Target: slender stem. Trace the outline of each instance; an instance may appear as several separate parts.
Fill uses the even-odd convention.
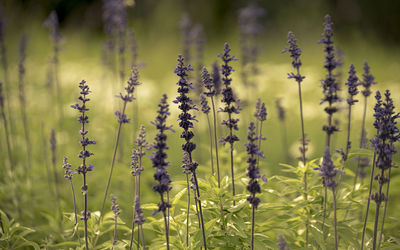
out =
[[[381,203],[379,202],[377,202],[376,205],[374,224],[373,241],[373,250],[377,249],[376,248],[377,235],[378,227],[379,218],[380,206]]]
[[[367,100],[368,100],[366,96],[364,98],[364,105],[362,123],[360,141],[360,148],[364,147],[363,143],[365,135],[365,126],[367,107]],[[355,189],[355,185],[356,187],[358,177],[360,173],[359,174],[360,170],[361,157],[358,157],[357,171],[356,172],[353,188],[353,192]]]
[[[216,126],[217,121],[215,109],[214,100],[212,96],[211,98],[213,114],[214,132],[214,136],[215,150],[216,158],[217,170],[218,184],[219,189],[220,187],[220,174],[219,165],[218,148],[217,131],[217,124]]]
[[[373,164],[371,170],[370,182],[369,189],[367,205],[366,209],[366,213],[363,227],[361,245],[361,250],[363,249],[364,245],[365,234],[367,221],[369,213],[370,199],[372,189],[372,185],[374,176],[374,172],[376,156],[376,151],[374,151],[373,162]]]
[[[327,197],[327,188],[328,187],[324,186],[324,201],[323,216],[322,231],[324,235],[324,239],[325,237],[324,229],[325,225],[326,213]]]
[[[98,223],[99,225],[102,220],[104,211],[105,204],[107,197],[108,191],[111,183],[111,179],[115,161],[119,143],[121,132],[121,130],[123,122],[121,121],[120,120],[117,132],[116,141],[114,148],[111,165],[107,183],[105,193],[102,204],[100,216]],[[127,102],[125,100],[124,102],[122,112],[122,114],[125,114],[125,111]],[[96,239],[95,243],[97,241]]]
[[[207,250],[207,246],[206,242],[205,233],[204,222],[203,218],[202,207],[200,197],[199,187],[198,182],[196,175],[196,173],[194,170],[193,175],[195,182],[197,194],[198,199],[198,203],[200,215],[201,225],[202,230],[203,242],[205,250]]]
[[[336,196],[334,188],[331,188],[332,193],[333,197],[333,202],[334,218],[334,227],[335,243],[335,249],[338,250],[338,242],[337,225],[337,205]]]
[[[233,142],[231,142],[230,145],[230,162],[231,170],[232,188],[232,193],[234,197],[235,195],[235,189],[234,172],[233,155]],[[230,136],[232,139],[233,134],[232,127],[230,127]],[[231,113],[228,113],[228,118],[230,122],[231,119]],[[233,200],[233,205],[235,205],[235,200]]]
[[[146,249],[145,242],[144,233],[142,225],[140,225],[140,230],[141,234],[140,232],[142,242],[142,246],[144,250]]]
[[[391,171],[392,167],[390,167],[389,170],[388,175],[388,179],[386,193],[386,198],[384,206],[383,216],[382,221],[380,233],[378,244],[378,249],[379,249],[381,244],[383,232],[385,219],[386,217],[387,208],[389,193],[390,180],[391,176]]]
[[[49,189],[52,196],[54,195],[52,185],[51,173],[48,160],[48,154],[47,150],[48,150],[47,146],[47,142],[45,137],[44,128],[44,124],[42,121],[41,128],[42,141],[43,155],[44,163],[46,168],[48,183]]]
[[[308,188],[307,173],[307,169],[305,169],[304,176],[303,175],[304,189],[304,197],[306,202],[308,203]],[[306,223],[306,236],[305,234],[306,240],[306,247],[308,246],[309,238],[309,224],[308,211],[306,207],[307,218]]]
[[[169,250],[169,233],[168,224],[166,216],[166,212],[164,211],[162,211],[164,219],[165,229],[165,233],[167,246],[167,250]],[[161,198],[161,203],[164,203],[164,199],[162,194],[160,194]]]
[[[170,209],[171,208],[167,207],[167,220],[168,230],[169,232],[170,220]],[[169,205],[169,191],[165,192],[167,193],[167,202]]]
[[[113,246],[116,245],[117,241],[117,215],[115,215],[114,218],[114,227],[113,242],[112,244]]]
[[[81,241],[79,233],[78,221],[77,210],[76,200],[75,196],[74,187],[71,179],[70,181],[71,187],[73,199],[74,209],[74,214],[75,218],[74,229],[76,229],[76,231],[78,238],[79,244],[81,247]]]
[[[3,119],[3,123],[5,130],[5,134],[7,146],[8,156],[11,168],[11,171],[14,171],[14,166],[12,156],[11,144],[10,141],[8,127],[7,119],[4,111],[4,107],[1,107],[1,114]]]
[[[303,110],[302,95],[301,86],[301,82],[298,82],[299,103],[300,112],[300,116],[302,132],[302,160],[304,165],[306,165],[306,158],[305,154],[306,150],[306,145],[305,132],[304,125]],[[297,68],[297,72],[299,76],[299,68]]]
[[[186,245],[188,248],[189,244],[189,221],[190,205],[190,191],[189,182],[188,173],[186,173],[187,187],[188,198],[187,207],[187,213],[186,230]]]
[[[347,159],[350,147],[350,142],[351,126],[351,106],[349,103],[348,108],[348,116],[347,133],[347,141],[345,154],[344,161],[348,160]]]
[[[254,248],[254,232],[255,216],[255,208],[253,204],[252,206],[252,217],[251,232],[251,250],[255,249]],[[253,199],[255,197],[254,193],[253,195]]]
[[[261,120],[260,123],[259,132],[258,145],[258,149],[261,150],[262,133],[262,126],[263,122]],[[259,163],[260,155],[257,155],[257,168],[259,167]]]
[[[212,173],[213,177],[215,173],[214,171],[213,154],[213,145],[212,134],[212,130],[210,121],[209,116],[210,115],[206,114],[207,118],[209,131],[210,147],[210,155],[211,163]]]
[[[86,250],[89,250],[88,240],[88,236],[87,221],[88,220],[87,216],[88,212],[87,203],[87,190],[86,190],[84,196],[84,232],[85,242]],[[86,189],[86,174],[86,173],[83,173],[83,184]]]
[[[132,250],[134,234],[134,230],[136,214],[136,199],[138,190],[137,185],[137,177],[136,175],[134,179],[135,181],[135,194],[133,208],[133,213],[132,224],[131,233],[130,246],[130,250]]]
[[[381,201],[379,197],[376,201],[375,199],[376,204],[375,217],[374,227],[373,240],[373,250],[377,249],[376,248],[377,237],[379,218],[379,213],[380,211]],[[379,180],[379,192],[376,194],[380,197],[384,197],[382,191],[384,183],[381,183]],[[381,170],[381,174],[380,178],[384,178],[384,171],[386,171],[382,168]]]

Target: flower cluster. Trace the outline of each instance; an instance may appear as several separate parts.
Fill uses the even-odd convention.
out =
[[[230,134],[225,137],[221,137],[220,141],[224,144],[229,143],[232,145],[240,139],[235,135],[232,134],[232,129],[238,130],[238,123],[239,119],[232,118],[232,114],[239,114],[240,108],[237,104],[239,101],[235,97],[232,89],[230,85],[232,80],[230,77],[231,73],[235,70],[228,64],[232,61],[238,60],[235,57],[230,55],[231,50],[228,44],[229,43],[225,43],[224,52],[223,54],[217,55],[222,59],[223,63],[221,71],[223,76],[222,80],[224,85],[222,92],[223,97],[221,101],[225,103],[225,107],[219,110],[228,114],[228,119],[223,121],[222,124],[227,126],[230,130]]]
[[[193,70],[189,65],[185,65],[183,56],[179,54],[178,59],[178,65],[174,71],[175,74],[179,76],[179,80],[177,84],[179,86],[178,89],[179,96],[172,102],[179,104],[178,108],[183,112],[179,114],[179,126],[185,130],[181,133],[181,138],[184,138],[186,142],[182,145],[182,149],[190,154],[196,148],[196,144],[191,141],[194,135],[192,131],[188,130],[193,127],[193,121],[197,121],[195,116],[189,113],[191,109],[192,110],[197,110],[197,109],[188,95],[191,88],[192,83],[187,80],[188,75],[187,72]]]
[[[357,88],[357,87],[362,84],[359,81],[358,77],[356,76],[356,72],[355,68],[353,64],[351,64],[350,66],[349,73],[348,71],[349,75],[347,82],[345,83],[348,87],[348,92],[349,96],[347,100],[347,103],[350,105],[354,105],[359,100],[354,99],[354,95],[355,97],[359,92]]]
[[[135,99],[133,95],[135,88],[141,84],[138,80],[138,75],[139,75],[137,66],[132,68],[132,73],[128,81],[127,80],[127,85],[125,88],[126,91],[125,94],[120,93],[120,95],[116,96],[122,99],[124,103],[124,107],[122,111],[122,112],[118,110],[114,113],[118,118],[118,122],[121,123],[127,123],[131,120],[126,116],[125,112],[126,102],[131,102]]]
[[[127,16],[126,9],[126,5],[124,0],[103,0],[103,17],[105,33],[109,36],[112,36],[116,34],[121,30],[124,30],[126,27],[126,22]]]
[[[249,129],[247,138],[249,143],[245,144],[247,152],[249,158],[247,159],[248,167],[247,169],[248,171],[247,175],[250,179],[249,183],[246,187],[251,194],[247,199],[251,205],[252,204],[256,209],[260,201],[259,197],[255,197],[256,193],[261,193],[261,189],[257,179],[261,178],[257,164],[257,156],[263,157],[262,153],[259,149],[256,142],[258,141],[259,137],[256,135],[254,122],[251,122],[248,129]]]
[[[171,189],[170,184],[171,182],[170,177],[166,168],[169,164],[167,160],[167,155],[165,151],[168,149],[166,142],[167,138],[166,131],[169,130],[173,131],[171,127],[166,125],[166,118],[170,115],[169,110],[169,106],[167,102],[167,97],[165,93],[160,102],[159,107],[158,114],[155,121],[151,123],[155,126],[158,131],[158,133],[155,138],[155,143],[150,147],[155,150],[151,156],[151,160],[154,168],[156,168],[156,172],[154,175],[154,179],[159,183],[153,186],[153,191],[159,193],[161,197],[161,201],[158,205],[159,209],[153,213],[161,212],[159,211],[165,212],[167,208],[171,206],[169,203],[163,200],[163,195]]]
[[[63,164],[63,168],[65,172],[65,173],[64,177],[69,180],[73,180],[72,179],[74,173],[71,169],[71,165],[68,161],[68,159],[65,155],[64,157]]]
[[[371,85],[374,85],[378,83],[373,80],[375,79],[374,77],[370,72],[370,68],[367,62],[364,62],[364,66],[363,69],[364,69],[362,85],[364,88],[364,90],[362,92],[363,96],[367,97],[370,96],[371,92],[370,89]]]
[[[379,186],[383,186],[385,183],[389,182],[389,178],[385,176],[385,171],[390,169],[392,166],[392,157],[397,151],[393,144],[400,139],[400,133],[397,127],[397,120],[400,116],[400,114],[394,112],[394,107],[392,98],[389,90],[386,90],[384,101],[379,91],[377,91],[376,96],[377,102],[374,109],[375,111],[375,119],[374,126],[377,130],[377,134],[371,141],[375,149],[375,152],[377,156],[376,163],[376,167],[382,171],[375,176],[375,178],[378,182]],[[384,201],[388,198],[383,192],[372,194],[371,198],[377,203]]]
[[[55,47],[57,43],[61,42],[64,38],[60,33],[59,30],[59,25],[57,13],[54,11],[53,10],[45,21],[44,20],[43,26],[49,29],[51,38],[54,42]]]
[[[302,82],[305,77],[300,74],[300,67],[302,64],[300,58],[302,50],[298,47],[297,42],[297,41],[293,32],[289,32],[288,35],[288,41],[289,47],[285,47],[285,49],[281,52],[283,53],[287,52],[290,53],[290,57],[292,58],[292,65],[296,72],[292,72],[288,73],[288,79],[295,79],[295,81],[299,84]]]
[[[212,97],[216,95],[216,92],[215,83],[211,77],[206,67],[203,67],[202,70],[201,74],[202,82],[207,91],[206,91],[202,93],[208,97]],[[219,77],[219,74],[218,75]]]
[[[81,104],[77,103],[71,106],[71,108],[78,110],[81,114],[78,119],[78,122],[82,124],[80,132],[82,138],[80,142],[82,149],[79,154],[79,158],[82,158],[83,164],[76,169],[78,174],[85,174],[93,169],[93,165],[86,166],[86,159],[90,157],[90,156],[94,154],[86,149],[87,145],[96,144],[96,142],[88,138],[87,135],[88,132],[85,127],[85,124],[89,123],[88,117],[85,113],[90,110],[86,105],[90,100],[87,96],[90,92],[89,87],[84,79],[79,83],[80,93],[79,100]],[[87,191],[87,187],[83,187],[83,191]]]
[[[112,194],[111,193],[110,197],[112,204],[111,209],[115,216],[118,216],[120,213],[120,208],[117,202],[117,201],[116,197]]]
[[[262,122],[266,120],[267,114],[267,110],[264,102],[261,101],[259,97],[257,100],[256,107],[256,113],[255,111],[254,115],[258,121]]]
[[[212,77],[214,88],[216,92],[216,96],[217,95],[221,93],[221,78],[219,68],[217,62],[214,62],[212,65]]]
[[[135,199],[135,205],[134,210],[135,208],[136,215],[134,219],[134,222],[138,225],[142,225],[145,221],[144,217],[144,213],[141,207],[140,201],[140,197],[138,195]]]
[[[325,28],[319,43],[324,44],[324,52],[326,53],[325,58],[325,62],[324,66],[328,72],[325,78],[321,81],[323,90],[324,97],[321,102],[321,104],[328,102],[329,106],[325,108],[325,112],[330,116],[337,112],[337,107],[331,105],[341,101],[337,93],[340,89],[334,74],[333,71],[337,67],[337,63],[335,57],[333,42],[333,30],[332,28],[333,24],[329,15],[326,15],[324,24]],[[332,124],[327,124],[329,125],[324,125],[323,129],[327,134],[329,136],[335,132],[340,131],[336,126]]]
[[[322,184],[326,187],[331,188],[333,191],[336,187],[338,183],[334,180],[336,176],[339,171],[334,165],[331,156],[330,152],[329,147],[326,147],[324,153],[322,161],[322,164],[317,167],[313,169],[315,170],[319,170],[322,172],[319,174],[322,178]]]

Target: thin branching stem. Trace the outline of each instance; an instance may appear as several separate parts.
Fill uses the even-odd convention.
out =
[[[190,191],[189,180],[188,173],[186,173],[187,189],[188,197],[187,206],[187,210],[186,227],[186,245],[188,248],[189,244],[189,223],[190,207]]]
[[[75,194],[74,187],[72,181],[72,179],[70,179],[70,182],[72,193],[74,208],[74,215],[75,219],[74,228],[76,231],[76,233],[78,237],[79,244],[81,247],[81,241],[79,233],[78,219],[77,212],[77,208]]]
[[[333,197],[333,201],[334,223],[334,229],[335,245],[335,249],[338,250],[338,242],[337,225],[337,202],[336,198],[335,189],[333,188],[331,188],[332,193]]]
[[[390,167],[388,171],[388,179],[386,192],[385,197],[386,195],[386,199],[385,201],[383,215],[382,220],[380,233],[378,243],[378,249],[380,249],[380,247],[383,235],[384,224],[386,216],[387,211],[387,207],[389,194],[389,190],[391,174],[391,168],[393,167]]]
[[[367,96],[365,96],[364,99],[364,104],[362,120],[361,128],[360,143],[359,145],[361,149],[364,145],[363,140],[364,142],[365,136],[365,126],[367,107]],[[361,157],[358,157],[357,169],[354,181],[353,190],[354,192],[357,183],[358,177],[360,174],[360,170]]]
[[[375,250],[376,249],[377,237],[378,230],[379,216],[381,204],[381,200],[377,199],[375,199],[376,205],[374,223],[373,242],[373,250]],[[378,194],[381,198],[383,194],[382,191],[384,183],[383,183],[379,181],[379,190]],[[384,171],[385,171],[382,167],[380,177],[383,178],[384,178]]]
[[[85,245],[87,250],[89,250],[88,237],[88,231],[87,224],[88,216],[87,218],[88,213],[88,209],[87,205],[88,203],[87,194],[87,190],[84,194],[84,229]],[[83,173],[83,186],[86,187],[86,173]],[[85,159],[83,160],[84,162],[84,167],[85,165]],[[85,149],[84,150],[85,152]]]
[[[252,205],[252,217],[251,232],[251,250],[255,249],[254,248],[254,233],[255,217],[255,207],[256,206]],[[253,195],[253,199],[255,197],[254,193]]]
[[[367,222],[369,213],[370,200],[372,189],[373,180],[374,176],[374,172],[376,156],[376,151],[374,151],[373,160],[373,164],[371,169],[370,182],[369,188],[367,205],[366,209],[366,213],[364,221],[363,229],[362,234],[361,246],[361,250],[363,250],[364,246],[365,233],[366,229]]]
[[[104,210],[105,204],[107,197],[107,196],[111,182],[111,179],[115,162],[117,152],[120,139],[121,131],[122,126],[123,122],[121,119],[119,122],[118,130],[117,131],[116,140],[113,153],[111,165],[107,183],[105,193],[102,204],[100,216],[98,223],[100,224],[101,220],[102,221]],[[122,114],[125,114],[126,107],[127,103],[127,101],[124,101],[122,112]]]
[[[209,132],[210,148],[210,156],[211,162],[212,174],[214,177],[215,173],[214,168],[213,151],[213,145],[212,134],[212,130],[210,121],[208,113],[206,114],[207,118]]]
[[[215,108],[214,99],[211,95],[211,99],[213,114],[213,119],[214,131],[214,135],[215,153],[216,157],[217,173],[218,184],[218,188],[220,188],[220,175],[219,164],[218,147],[217,130],[217,120]]]

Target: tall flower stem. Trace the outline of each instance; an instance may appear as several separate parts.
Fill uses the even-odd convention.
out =
[[[93,153],[89,152],[86,148],[89,144],[94,144],[97,142],[90,140],[86,136],[88,132],[85,127],[85,124],[90,122],[86,113],[89,110],[86,103],[90,100],[87,96],[90,92],[89,88],[85,81],[83,80],[79,83],[80,93],[79,99],[82,105],[78,104],[71,105],[72,108],[78,110],[81,114],[78,119],[79,123],[82,123],[81,128],[79,132],[81,136],[81,140],[80,142],[82,149],[79,154],[79,158],[82,159],[82,163],[76,170],[77,173],[83,175],[83,186],[81,187],[81,191],[84,196],[84,210],[83,214],[84,226],[84,231],[85,245],[87,250],[89,249],[88,237],[88,233],[87,222],[89,214],[88,207],[88,197],[87,174],[88,172],[92,171],[94,166],[92,165],[87,166],[86,159],[90,157]]]
[[[10,165],[10,168],[13,173],[14,170],[14,166],[13,162],[11,145],[8,127],[7,117],[6,117],[4,105],[3,86],[1,82],[0,83],[0,102],[1,114],[5,131],[6,142],[7,146],[7,152]]]
[[[238,131],[238,123],[239,119],[233,119],[232,116],[233,113],[238,114],[240,110],[239,101],[234,95],[231,85],[232,78],[230,78],[231,73],[233,72],[233,68],[228,64],[232,61],[238,60],[235,57],[230,55],[231,48],[230,50],[229,44],[225,43],[224,49],[223,53],[218,55],[223,62],[221,69],[223,77],[222,79],[224,86],[222,93],[223,97],[221,101],[226,104],[220,111],[228,114],[228,119],[222,122],[229,130],[229,134],[225,137],[221,137],[220,141],[224,145],[228,143],[230,144],[230,162],[232,185],[232,193],[235,197],[235,184],[234,165],[233,152],[234,148],[233,146],[236,141],[239,141],[239,138],[233,134],[233,129]],[[235,200],[233,200],[233,205],[235,205]]]
[[[187,189],[188,197],[187,206],[187,210],[186,227],[186,245],[188,248],[189,244],[189,225],[190,209],[190,191],[189,180],[188,173],[186,173]]]
[[[74,187],[71,179],[70,182],[72,194],[74,207],[74,218],[75,216],[74,228],[76,231],[76,233],[78,237],[79,244],[81,247],[81,241],[79,233],[78,220],[77,212],[77,208],[75,194]]]
[[[18,81],[19,95],[19,99],[21,107],[21,112],[24,131],[26,148],[27,152],[27,163],[28,169],[30,172],[31,168],[32,161],[31,152],[31,144],[28,123],[26,108],[25,84],[24,82],[25,74],[25,66],[26,52],[27,36],[25,35],[21,38],[19,46],[19,51],[20,55],[18,69],[19,67]]]
[[[388,179],[386,192],[385,196],[388,198],[385,201],[383,214],[382,221],[381,225],[379,238],[378,243],[378,250],[380,247],[381,243],[383,234],[385,218],[386,218],[387,208],[389,193],[390,182],[391,174],[391,168],[389,168],[388,173]]]
[[[361,131],[359,147],[361,148],[364,146],[365,134],[366,133],[365,126],[366,117],[367,107],[367,101],[368,99],[365,95],[364,97],[364,105],[362,119],[361,127]],[[353,189],[354,192],[357,182],[358,178],[360,174],[361,169],[360,168],[361,161],[361,157],[358,157],[357,164],[357,168],[354,180]]]
[[[206,67],[203,67],[201,74],[202,81],[204,85],[204,86],[208,91],[203,94],[211,98],[211,107],[213,114],[214,137],[215,151],[217,170],[217,174],[218,186],[220,189],[220,176],[219,161],[218,148],[217,129],[217,125],[216,127],[217,121],[216,112],[215,108],[214,99],[217,93],[216,85],[215,82],[219,79],[212,79]],[[213,77],[219,78],[218,71],[217,75]],[[209,125],[209,129],[210,127],[210,123],[208,119]],[[210,137],[210,141],[212,140]],[[213,174],[214,176],[214,172],[213,170]]]
[[[214,168],[213,153],[213,147],[212,130],[211,125],[208,113],[207,115],[207,119],[209,132],[210,148],[210,155],[212,171],[212,175],[214,176],[215,174]]]
[[[335,188],[331,188],[332,193],[333,197],[333,204],[334,220],[334,229],[335,245],[335,249],[338,250],[338,242],[337,225],[337,203],[335,191]]]
[[[303,107],[302,92],[301,84],[305,77],[300,74],[300,66],[303,64],[300,58],[302,50],[297,46],[297,41],[292,31],[287,34],[289,39],[288,41],[289,47],[285,48],[284,52],[289,52],[292,59],[292,65],[296,72],[297,73],[292,72],[288,74],[288,79],[294,79],[297,83],[298,87],[299,105],[300,118],[301,126],[301,141],[302,145],[300,149],[301,156],[301,160],[305,168],[307,167],[306,158],[307,144],[305,131],[304,124]],[[307,173],[307,169],[305,169],[303,178],[304,186],[304,193],[303,195],[306,202],[308,202],[308,192]],[[308,216],[307,215],[306,226],[306,236],[305,234],[306,242],[306,246],[308,246],[309,222]],[[326,201],[324,204],[324,218],[325,220]],[[325,202],[326,200],[326,189],[325,187]]]
[[[370,203],[371,200],[370,199],[372,191],[372,186],[373,182],[375,165],[376,157],[376,151],[374,151],[373,160],[373,164],[371,170],[369,187],[368,198],[367,202],[366,213],[364,221],[363,229],[362,233],[361,246],[361,250],[363,250],[364,246],[364,242],[365,236],[366,227],[368,219]]]
[[[256,206],[252,205],[252,210],[251,225],[251,249],[253,250],[254,248],[254,233],[255,217],[255,207]],[[256,195],[253,195],[253,199],[255,196]]]
[[[141,83],[138,80],[138,69],[134,67],[132,70],[132,74],[127,83],[127,87],[125,87],[126,92],[124,94],[120,93],[119,97],[122,99],[123,103],[122,111],[116,111],[115,114],[118,118],[118,123],[119,123],[117,131],[112,159],[111,163],[110,170],[104,195],[100,213],[100,216],[98,222],[98,226],[101,223],[103,216],[105,204],[110,186],[113,171],[119,144],[121,133],[123,123],[128,123],[130,119],[125,114],[127,103],[131,102],[135,99],[133,95],[135,88]],[[97,235],[95,242],[96,244],[98,237]]]

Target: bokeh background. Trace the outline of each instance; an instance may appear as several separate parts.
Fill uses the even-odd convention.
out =
[[[344,84],[350,63],[354,64],[361,78],[363,61],[368,61],[373,75],[378,83],[372,90],[391,89],[396,107],[399,103],[400,62],[399,1],[349,0],[310,0],[254,1],[265,10],[265,16],[260,19],[262,28],[257,42],[260,48],[258,55],[259,74],[256,79],[257,85],[248,97],[240,78],[240,53],[238,23],[238,11],[247,5],[250,1],[228,0],[145,0],[139,1],[127,0],[128,27],[134,30],[138,44],[138,60],[144,65],[140,69],[140,80],[143,84],[138,89],[137,99],[127,113],[132,119],[132,123],[124,127],[122,143],[111,192],[121,197],[121,208],[130,212],[132,180],[128,178],[131,150],[138,125],[143,123],[148,129],[148,140],[152,140],[155,132],[149,122],[154,119],[158,102],[162,94],[166,93],[171,101],[177,96],[176,87],[177,77],[173,72],[178,54],[182,53],[183,39],[179,24],[184,12],[189,15],[193,25],[202,24],[206,37],[204,63],[208,67],[218,59],[215,55],[222,53],[224,43],[228,42],[239,61],[234,63],[233,88],[246,103],[241,118],[239,133],[241,140],[237,145],[235,154],[239,161],[237,172],[245,171],[245,146],[247,124],[252,118],[254,102],[259,96],[267,105],[268,117],[264,127],[264,134],[267,140],[261,145],[266,157],[261,166],[262,171],[268,175],[279,173],[283,162],[293,163],[298,154],[300,127],[298,108],[297,84],[286,78],[291,69],[289,55],[280,53],[286,45],[288,31],[294,31],[302,51],[302,74],[306,76],[303,86],[306,132],[310,140],[308,159],[321,158],[324,143],[322,127],[326,119],[323,107],[319,105],[322,95],[320,81],[325,76],[323,46],[318,44],[323,27],[324,15],[330,14],[334,23],[334,43],[343,53],[343,64],[338,70],[340,82]],[[102,62],[102,49],[106,40],[102,15],[102,1],[80,0],[49,1],[41,0],[10,0],[1,2],[5,27],[4,34],[9,66],[11,103],[15,121],[21,118],[19,109],[17,81],[18,77],[18,43],[23,33],[28,36],[26,72],[26,98],[33,156],[31,180],[24,191],[35,190],[32,196],[20,192],[23,204],[33,203],[37,211],[47,211],[49,195],[48,186],[45,180],[45,158],[50,156],[50,149],[44,147],[42,140],[49,141],[50,128],[55,128],[57,136],[57,156],[60,179],[62,179],[62,158],[65,154],[76,167],[79,161],[76,156],[79,151],[77,113],[68,107],[75,102],[78,95],[77,85],[82,79],[86,79],[92,90],[89,135],[98,142],[92,149],[95,155],[92,160],[96,167],[89,177],[90,206],[93,211],[99,209],[111,159],[117,122],[114,113],[119,104],[115,97],[122,89],[122,83],[105,68]],[[60,31],[64,38],[60,53],[60,78],[64,116],[62,120],[58,119],[52,93],[47,84],[47,70],[52,47],[48,31],[42,24],[52,10],[57,12],[60,24]],[[182,155],[177,120],[178,112],[176,105],[171,103],[171,117],[168,122],[178,131],[169,137],[170,174],[179,181],[185,179],[180,166]],[[200,171],[203,176],[209,173],[207,118],[198,112],[199,123],[196,127],[196,140],[199,149],[194,155],[200,163]],[[14,154],[20,166],[25,164],[26,154],[21,122],[15,122],[16,131],[22,131],[15,136]],[[151,196],[152,177],[151,162],[146,158],[143,182],[144,202],[155,202]],[[393,178],[390,201],[390,211],[396,211],[400,198],[398,169],[392,172]],[[359,140],[362,104],[355,106],[352,135],[355,150]],[[21,221],[39,225],[46,220],[44,216],[22,213]],[[282,125],[279,120],[275,102],[280,97],[286,112],[286,124]],[[373,97],[369,101],[367,130],[369,138],[373,135],[372,117]],[[345,131],[334,136],[334,148],[345,147]],[[345,109],[337,115],[340,128],[344,130],[346,113]],[[3,130],[1,136],[1,155],[5,160],[6,149]],[[63,197],[69,197],[69,187],[60,182]],[[227,162],[228,148],[220,147],[223,161]],[[6,211],[12,211],[12,205],[1,202],[0,208]],[[65,199],[62,206],[72,211],[72,204]],[[2,187],[2,199],[7,200],[7,187]],[[129,56],[127,56],[126,76],[129,75]],[[283,142],[283,133],[287,133],[287,146]],[[138,106],[139,113],[134,111],[134,105]],[[289,151],[290,161],[284,158]],[[121,215],[130,218],[130,213]],[[354,170],[355,163],[349,163]],[[225,131],[221,127],[220,136]],[[223,170],[228,175],[228,168]]]

